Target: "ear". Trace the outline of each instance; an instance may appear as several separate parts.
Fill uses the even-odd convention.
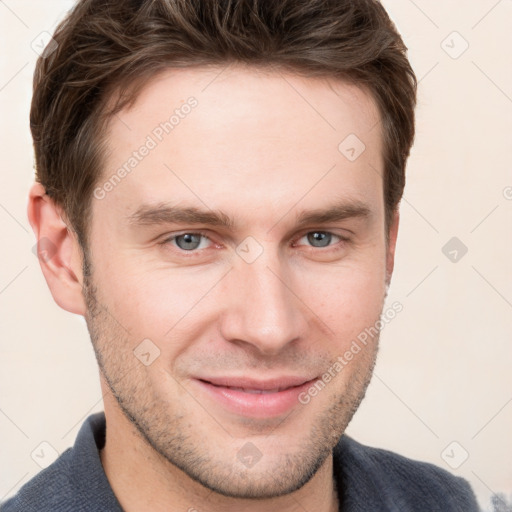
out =
[[[75,233],[69,228],[63,219],[62,211],[47,194],[43,186],[36,182],[30,188],[27,212],[29,221],[37,240],[37,254],[42,271],[55,302],[62,308],[70,312],[84,316],[86,312],[85,302],[82,293],[83,278],[82,273],[82,252]]]
[[[389,239],[386,254],[386,286],[388,287],[390,283],[394,267],[395,252],[399,223],[399,213],[398,208],[394,211],[391,223],[389,227]]]

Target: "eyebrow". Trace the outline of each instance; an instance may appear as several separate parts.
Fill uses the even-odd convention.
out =
[[[180,207],[164,203],[144,204],[133,213],[127,217],[129,224],[136,226],[147,226],[165,224],[199,224],[231,230],[236,226],[236,222],[222,211],[214,210],[205,210],[194,207]],[[352,218],[368,219],[372,214],[372,210],[368,205],[358,200],[343,200],[321,209],[301,211],[295,218],[296,228],[316,224],[324,224]]]
[[[154,205],[143,205],[132,214],[128,216],[128,223],[136,225],[152,225],[177,223],[198,224],[203,224],[230,229],[234,228],[234,223],[231,218],[222,212],[211,210],[204,210],[194,207],[179,207],[162,203]]]
[[[301,212],[296,219],[298,227],[311,224],[325,224],[330,222],[334,222],[352,218],[359,218],[366,219],[370,217],[372,213],[371,208],[366,204],[358,200],[357,201],[351,200],[350,202],[342,201],[326,208]]]

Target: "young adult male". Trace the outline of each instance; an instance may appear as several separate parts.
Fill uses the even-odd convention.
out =
[[[365,338],[359,335],[378,325],[393,267],[405,166],[414,135],[415,78],[405,54],[406,48],[380,3],[370,0],[187,1],[183,0],[79,0],[37,65],[31,116],[38,176],[30,191],[28,215],[40,245],[42,270],[55,301],[62,308],[85,317],[100,370],[105,412],[86,419],[74,446],[3,505],[2,511],[316,511],[478,510],[469,484],[439,468],[356,443],[344,433],[370,382],[378,347],[378,328]]]

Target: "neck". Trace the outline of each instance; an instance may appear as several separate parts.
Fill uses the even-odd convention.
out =
[[[328,457],[314,476],[301,488],[287,495],[265,500],[240,499],[223,496],[202,486],[164,458],[153,449],[126,418],[111,395],[105,394],[105,412],[107,420],[106,443],[100,454],[101,462],[113,491],[125,512],[137,512],[143,510],[151,510],[155,512],[167,512],[182,511],[197,512],[205,510],[212,512],[266,512],[270,511],[291,512],[310,510],[321,512],[338,512],[338,501],[336,487],[333,480],[333,462],[332,455]]]

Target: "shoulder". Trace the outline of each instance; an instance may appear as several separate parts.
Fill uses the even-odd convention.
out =
[[[366,501],[374,504],[374,510],[426,510],[447,512],[452,511],[477,512],[479,509],[473,492],[467,481],[433,464],[413,460],[387,450],[366,446],[344,435],[336,447],[334,453],[335,472],[339,475],[338,483],[348,495],[346,499],[357,500],[353,493],[354,489],[360,495],[364,495]]]
[[[104,443],[105,431],[105,418],[103,413],[98,413],[88,417],[81,427],[73,447],[68,449],[51,465],[39,473],[21,488],[16,495],[0,505],[0,512],[95,512],[99,510],[106,510],[118,512],[122,510],[108,482],[101,463],[99,452]]]
[[[68,510],[69,504],[72,497],[72,483],[70,479],[71,472],[70,471],[71,449],[67,449],[53,464],[39,473],[20,489],[20,491],[13,497],[0,505],[0,512],[16,512],[20,511],[27,512],[47,510],[52,511]]]

